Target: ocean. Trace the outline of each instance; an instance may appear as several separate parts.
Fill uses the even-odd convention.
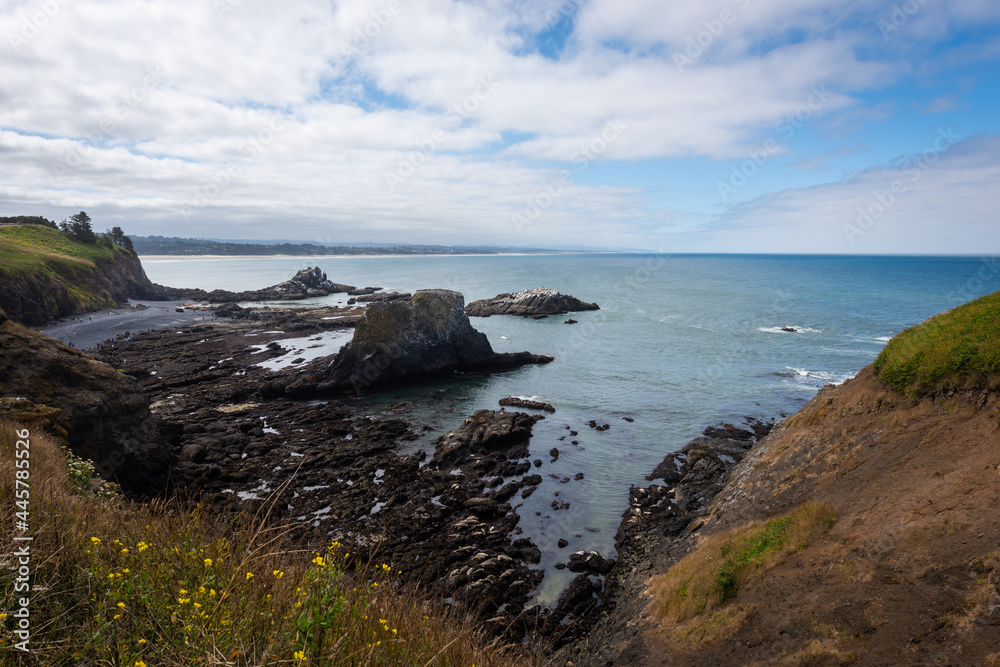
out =
[[[553,568],[574,550],[591,549],[613,556],[615,531],[627,505],[629,485],[645,485],[644,476],[670,452],[680,448],[709,425],[751,417],[768,418],[794,413],[826,383],[842,383],[874,360],[891,336],[937,313],[1000,288],[1000,266],[993,257],[897,257],[573,254],[565,255],[178,258],[142,257],[149,279],[168,286],[237,290],[257,289],[289,279],[300,268],[317,264],[336,282],[410,292],[425,287],[461,291],[469,301],[544,285],[600,305],[601,310],[539,320],[508,317],[470,318],[499,352],[526,350],[556,357],[553,363],[483,378],[389,392],[368,399],[372,413],[398,413],[402,401],[406,419],[431,429],[403,451],[432,450],[434,439],[477,409],[496,408],[498,400],[511,394],[550,402],[557,410],[536,425],[531,443],[532,458],[543,458],[543,485],[518,508],[521,529],[541,547],[546,574],[537,599],[550,604],[574,575]],[[311,304],[344,304],[343,294],[303,302]],[[611,425],[605,432],[588,428],[589,420]],[[569,548],[557,549],[559,537],[569,539]],[[560,451],[557,462],[549,463],[553,446]],[[569,503],[568,509],[553,509],[552,501]],[[567,425],[580,435],[567,438]],[[571,316],[578,324],[562,323]]]

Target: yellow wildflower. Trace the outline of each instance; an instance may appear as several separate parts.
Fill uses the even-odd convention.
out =
[[[96,546],[101,544],[101,540],[99,538],[95,537],[91,537],[90,539],[92,543],[92,544]]]
[[[283,577],[284,573],[283,571],[279,570],[274,570],[273,572],[273,576],[277,579],[279,579]]]
[[[255,575],[251,572],[247,572],[246,575],[246,581],[250,581],[254,576]]]
[[[213,563],[212,559],[208,558],[204,559],[204,561],[205,567],[211,567]]]
[[[137,546],[137,548],[140,553],[143,552],[149,548],[148,544],[144,542],[140,542]]]
[[[145,645],[147,642],[147,640],[143,638],[141,638],[138,640],[138,644],[141,646]]]
[[[294,659],[299,660],[305,660],[307,659],[307,655],[302,651],[296,651],[294,654]]]
[[[130,551],[126,548],[122,548],[120,551],[120,554],[123,555],[127,555],[129,552]]]
[[[121,602],[118,602],[117,605],[118,608],[123,610],[125,607],[125,603]]]
[[[139,660],[134,663],[134,667],[147,667],[146,663],[143,661]]]

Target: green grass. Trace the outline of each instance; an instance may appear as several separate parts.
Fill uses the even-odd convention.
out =
[[[8,265],[19,266],[49,259],[54,259],[62,261],[83,260],[92,264],[114,261],[117,255],[128,253],[123,249],[98,243],[92,244],[80,243],[58,230],[38,225],[20,225],[22,226],[0,228],[0,267]]]
[[[42,303],[46,312],[53,317],[59,314],[54,295],[63,286],[74,304],[74,312],[82,312],[116,305],[110,294],[100,287],[96,278],[101,270],[129,254],[125,249],[102,242],[91,244],[80,243],[58,230],[38,225],[23,225],[0,228],[0,282],[19,293],[25,298]]]
[[[823,503],[808,503],[786,515],[772,519],[762,524],[753,524],[705,539],[696,550],[676,564],[666,573],[654,578],[651,587],[654,597],[654,609],[659,618],[678,623],[685,622],[722,606],[737,596],[738,591],[751,580],[783,558],[785,554],[805,548],[818,532],[829,530],[836,518],[832,510]]]
[[[881,380],[898,392],[920,396],[936,393],[943,390],[965,388],[996,388],[1000,383],[1000,291],[937,315],[922,324],[904,331],[892,339],[874,363],[874,370]]]
[[[18,426],[0,421],[0,539],[12,546],[17,506],[15,490],[16,461],[30,460],[31,653],[14,650],[20,593],[15,590],[17,568],[8,551],[0,560],[0,652],[2,664],[142,667],[294,665],[298,667],[322,667],[374,665],[390,667],[486,667],[527,664],[513,649],[489,643],[461,613],[428,601],[399,585],[399,565],[374,562],[355,562],[345,548],[335,542],[307,550],[288,543],[282,528],[270,528],[262,517],[230,516],[177,502],[131,503],[118,496],[102,497],[88,483],[89,467],[78,460],[68,461],[53,441],[39,432],[31,432],[29,459],[15,458]]]

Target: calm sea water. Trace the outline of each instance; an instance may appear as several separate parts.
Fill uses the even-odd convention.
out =
[[[553,363],[477,380],[392,393],[372,399],[373,413],[407,400],[411,418],[435,429],[412,447],[432,447],[433,439],[479,408],[496,408],[499,399],[509,395],[536,397],[554,405],[557,412],[535,426],[531,456],[544,459],[542,487],[518,509],[523,531],[540,545],[547,573],[538,599],[551,603],[573,575],[551,568],[578,548],[613,553],[614,536],[631,485],[645,483],[643,477],[665,456],[701,433],[705,426],[746,416],[769,417],[796,412],[823,384],[842,382],[873,361],[890,337],[938,312],[1000,288],[1000,269],[993,258],[909,257],[562,255],[554,256],[454,256],[290,258],[143,258],[143,265],[153,282],[181,287],[239,290],[260,288],[286,280],[298,269],[317,264],[336,282],[402,291],[442,287],[462,292],[468,301],[544,285],[601,305],[600,311],[571,314],[579,323],[568,327],[560,317],[537,320],[507,317],[471,318],[475,327],[486,333],[497,352],[526,350],[557,357]],[[547,474],[572,477],[582,471],[585,479],[562,484]],[[598,433],[585,425],[593,418],[611,429]],[[569,510],[552,510],[552,500],[570,502]],[[309,303],[344,303],[342,294]],[[561,450],[557,463],[548,463],[551,447]],[[568,425],[580,435],[560,442]],[[555,544],[563,536],[571,546],[560,551]],[[799,333],[781,332],[783,326],[796,327]],[[427,396],[441,387],[446,396]]]

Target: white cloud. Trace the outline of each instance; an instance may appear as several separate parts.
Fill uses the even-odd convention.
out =
[[[626,129],[594,157],[599,160],[737,158],[769,128],[822,89],[824,101],[810,112],[821,117],[850,110],[859,118],[871,112],[861,96],[891,84],[909,64],[878,56],[886,47],[874,22],[891,6],[839,0],[714,0],[704,3],[663,3],[657,0],[485,0],[349,0],[338,2],[240,0],[153,2],[126,0],[52,0],[48,3],[0,2],[0,141],[0,211],[11,214],[83,208],[136,221],[126,229],[148,232],[274,237],[276,222],[287,236],[368,238],[373,230],[407,239],[465,242],[509,238],[515,217],[523,212],[617,118]],[[527,243],[581,242],[644,245],[678,215],[636,187],[602,185],[588,174],[577,174],[517,237]],[[963,0],[942,6],[927,4],[906,20],[907,43],[945,27],[995,18],[996,3]],[[535,51],[536,40],[560,11],[573,17],[573,31],[557,61]],[[676,60],[690,40],[705,42],[689,63]]]
[[[925,149],[885,166],[866,170],[839,182],[784,191],[742,204],[700,233],[696,242],[727,252],[810,252],[866,254],[970,253],[1000,246],[1000,227],[997,220],[995,184],[1000,181],[1000,136],[976,136],[960,140],[950,128],[940,128],[938,132],[928,135]]]

